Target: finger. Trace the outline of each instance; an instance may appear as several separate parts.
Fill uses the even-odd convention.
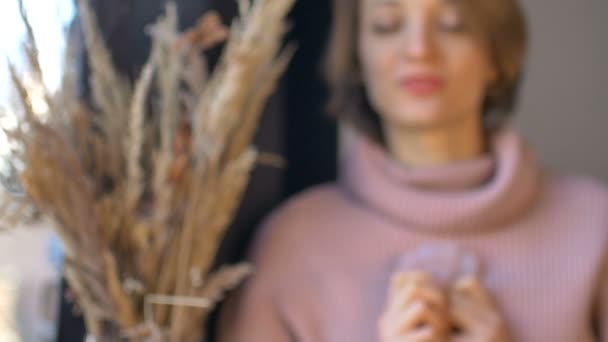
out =
[[[404,311],[396,313],[390,315],[391,325],[390,333],[394,336],[398,336],[406,334],[409,332],[426,325],[427,307],[424,303],[419,301],[408,306]]]
[[[442,338],[436,334],[430,329],[425,328],[405,335],[389,337],[381,338],[381,341],[400,342],[432,342],[445,341],[445,338]]]
[[[469,276],[461,279],[456,282],[454,290],[468,297],[486,307],[490,308],[494,308],[495,306],[494,302],[488,290],[485,289],[478,278],[473,276]]]
[[[382,341],[395,341],[404,336],[411,336],[416,333],[420,333],[421,336],[432,332],[432,336],[447,336],[449,331],[450,323],[447,312],[439,312],[430,308],[422,302],[416,302],[404,311],[397,313],[385,313],[379,322],[379,331]],[[439,340],[443,341],[443,339],[431,339],[435,341]]]
[[[434,342],[445,341],[440,334],[436,333],[433,329],[428,327],[424,327],[413,332],[407,334],[403,336],[400,336],[394,339],[395,341],[402,342]]]
[[[432,277],[426,273],[418,271],[406,272],[408,273],[402,272],[397,273],[393,276],[392,283],[391,294],[394,298],[397,294],[411,291],[410,296],[414,295],[421,289],[430,294],[430,301],[436,301],[432,298],[437,296],[440,301],[445,299],[441,294],[444,292],[434,283]],[[431,293],[436,291],[436,295]]]
[[[487,340],[487,337],[504,332],[504,322],[498,311],[490,310],[486,307],[478,303],[473,301],[467,296],[457,294],[451,297],[451,309],[450,313],[453,324],[461,330],[463,336],[472,336],[485,337],[481,340]]]
[[[412,271],[408,272],[398,272],[393,275],[391,282],[391,289],[400,289],[405,287],[411,284],[421,284],[432,283],[432,279],[430,275],[424,272],[420,271]]]
[[[398,311],[402,310],[407,307],[412,303],[416,301],[421,301],[425,302],[430,306],[437,309],[442,309],[447,308],[447,301],[446,297],[439,289],[432,287],[432,285],[427,286],[421,285],[408,285],[407,287],[398,292],[390,299],[389,310]]]
[[[405,310],[392,316],[396,324],[394,324],[395,328],[394,333],[398,335],[404,334],[416,330],[427,327],[438,333],[447,331],[448,324],[445,312],[441,312],[431,309],[425,302],[416,302],[411,305]]]
[[[446,310],[439,310],[431,308],[428,308],[422,315],[423,328],[430,328],[436,334],[444,336],[448,334],[450,326],[450,320],[448,314]]]
[[[450,314],[453,324],[466,332],[470,330],[477,325],[480,321],[484,319],[484,314],[480,310],[479,305],[471,300],[469,297],[459,293],[453,293],[450,297]]]

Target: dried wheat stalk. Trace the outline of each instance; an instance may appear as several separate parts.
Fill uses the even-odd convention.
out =
[[[246,265],[227,266],[215,272],[211,268],[222,238],[238,206],[258,154],[250,144],[262,110],[293,53],[293,47],[281,48],[282,38],[287,29],[285,18],[294,0],[239,1],[240,17],[229,30],[222,26],[216,13],[207,14],[199,23],[200,31],[190,31],[185,35],[199,39],[203,47],[208,47],[229,36],[224,55],[215,71],[209,75],[205,62],[179,40],[175,6],[169,4],[166,16],[158,21],[150,31],[153,37],[152,53],[138,80],[132,85],[114,69],[111,57],[97,28],[95,18],[86,0],[78,0],[91,68],[92,109],[78,104],[73,77],[67,68],[60,94],[45,94],[51,113],[44,121],[34,112],[30,95],[15,69],[11,67],[11,76],[23,103],[23,118],[18,127],[8,133],[20,145],[20,180],[28,201],[54,220],[67,251],[65,275],[76,294],[90,333],[99,338],[127,338],[134,341],[190,341],[200,339],[202,326],[210,311],[226,292],[238,285],[252,270]],[[28,31],[26,49],[31,68],[38,82],[43,82],[35,41],[26,14],[21,12]]]

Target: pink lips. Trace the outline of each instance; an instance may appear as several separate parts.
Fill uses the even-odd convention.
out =
[[[439,77],[431,74],[413,74],[408,76],[401,78],[400,83],[401,87],[411,94],[419,96],[429,95],[435,93],[441,89],[444,84],[443,80]]]

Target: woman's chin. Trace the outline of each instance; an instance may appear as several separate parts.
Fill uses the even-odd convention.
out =
[[[406,113],[400,113],[392,122],[401,127],[407,128],[418,129],[427,129],[439,127],[445,124],[450,121],[444,114],[437,111],[409,111]]]

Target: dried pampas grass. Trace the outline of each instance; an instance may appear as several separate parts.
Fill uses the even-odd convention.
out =
[[[178,33],[175,6],[169,4],[166,15],[152,27],[153,50],[136,83],[131,85],[113,66],[111,57],[97,28],[95,18],[86,0],[78,0],[91,70],[90,81],[94,111],[78,103],[72,76],[68,67],[60,94],[45,94],[49,115],[42,119],[34,110],[31,97],[20,75],[11,67],[11,75],[23,104],[22,121],[8,133],[20,147],[14,157],[22,166],[17,173],[25,196],[12,198],[11,207],[32,205],[55,222],[66,249],[65,274],[83,312],[89,333],[99,339],[115,340],[121,338],[137,341],[193,341],[201,339],[203,322],[219,300],[253,271],[246,265],[226,266],[213,273],[211,267],[224,233],[235,213],[249,178],[249,172],[260,156],[250,144],[261,113],[294,51],[292,45],[282,48],[282,38],[287,29],[285,18],[295,0],[257,0],[252,4],[246,0],[239,1],[240,16],[229,30],[221,26],[216,14],[209,14],[198,24],[205,30],[188,32],[186,36],[208,47],[228,37],[224,54],[215,71],[209,75],[204,60],[195,57]],[[34,37],[23,10],[28,36],[25,50],[36,82],[44,84]],[[2,203],[0,214],[15,213]]]

